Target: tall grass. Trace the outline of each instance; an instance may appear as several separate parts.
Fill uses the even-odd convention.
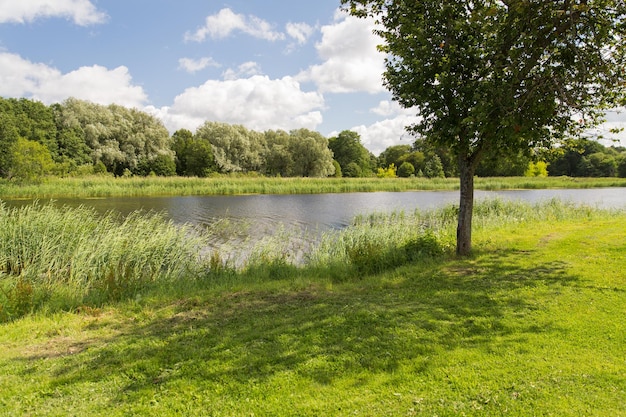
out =
[[[164,285],[199,273],[197,257],[199,241],[190,228],[176,226],[156,214],[136,212],[123,219],[111,214],[101,216],[87,208],[57,208],[50,204],[42,205],[36,204],[10,209],[0,204],[0,318],[9,319],[39,308],[64,309],[75,308],[83,304],[99,304],[106,301],[134,296],[151,285]]]
[[[452,178],[282,178],[227,176],[218,176],[209,178],[153,177],[116,178],[108,176],[95,176],[80,178],[49,178],[35,184],[14,183],[6,180],[0,180],[0,198],[50,198],[71,197],[76,198],[126,196],[161,196],[263,194],[308,194],[389,191],[393,192],[419,190],[457,190],[459,186],[458,179]],[[626,178],[581,178],[557,177],[543,178],[509,177],[507,178],[477,178],[475,184],[477,189],[491,190],[512,189],[577,188],[610,187],[626,187]]]
[[[429,261],[445,256],[453,256],[458,210],[457,206],[451,205],[443,208],[427,211],[416,210],[412,213],[399,212],[388,214],[376,213],[355,218],[352,226],[337,233],[326,233],[308,257],[308,266],[319,267],[331,265],[334,277],[343,279],[364,274],[377,273],[409,262],[422,261]],[[515,224],[526,224],[532,227],[534,223],[549,221],[574,220],[583,220],[612,215],[615,211],[598,209],[566,202],[556,199],[534,204],[530,203],[492,199],[478,202],[474,209],[473,227],[475,231],[483,229],[497,228]]]
[[[316,273],[324,279],[340,282],[379,273],[409,263],[434,261],[453,255],[457,208],[450,206],[430,211],[400,212],[385,214],[376,213],[355,218],[351,226],[343,230],[324,233],[317,239],[288,230],[279,230],[255,243],[237,235],[239,225],[220,224],[202,233],[188,226],[177,226],[153,213],[135,212],[124,218],[110,214],[101,216],[86,207],[70,208],[36,204],[10,209],[0,203],[0,321],[14,319],[35,310],[67,310],[85,306],[97,306],[110,301],[139,297],[152,291],[182,293],[218,285],[252,282],[261,283],[270,280],[296,279],[304,271]],[[494,199],[477,203],[474,213],[474,230],[497,228],[507,225],[543,223],[549,221],[588,219],[610,215],[614,212],[565,203],[557,200],[534,204]],[[235,235],[235,239],[223,245],[217,243],[221,237]]]

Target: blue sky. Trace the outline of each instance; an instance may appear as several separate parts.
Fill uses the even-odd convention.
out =
[[[383,57],[375,49],[379,40],[371,34],[372,23],[339,13],[339,0],[298,1],[288,0],[243,1],[157,0],[106,1],[102,0],[0,0],[0,95],[6,97],[29,97],[51,104],[72,96],[104,104],[115,103],[140,108],[160,117],[171,132],[182,127],[193,130],[206,120],[243,124],[254,130],[308,128],[330,136],[348,128],[359,132],[365,146],[377,154],[392,144],[412,142],[402,129],[413,121],[413,115],[390,102],[390,96],[382,86]]]
[[[0,0],[0,96],[33,98],[50,105],[71,96],[103,104],[116,103],[145,110],[160,118],[171,132],[183,127],[193,131],[206,120],[245,125],[254,130],[308,128],[329,136],[346,129],[357,131],[366,147],[377,154],[390,145],[413,142],[403,128],[416,120],[414,114],[392,103],[382,84],[383,58],[375,49],[379,41],[372,33],[372,22],[353,18],[339,11],[339,0],[298,1],[288,0]],[[625,114],[608,114],[612,126],[626,126]]]

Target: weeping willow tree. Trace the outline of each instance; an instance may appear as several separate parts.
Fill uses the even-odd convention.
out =
[[[457,254],[470,254],[474,187],[473,179],[477,165],[485,155],[509,155],[552,146],[569,135],[575,135],[600,123],[606,110],[623,104],[625,88],[626,8],[624,0],[341,0],[344,7],[354,16],[375,19],[378,25],[376,32],[383,40],[380,50],[387,54],[384,81],[396,101],[405,108],[414,108],[421,119],[409,129],[434,144],[450,149],[457,159],[460,182],[460,202],[457,232]]]

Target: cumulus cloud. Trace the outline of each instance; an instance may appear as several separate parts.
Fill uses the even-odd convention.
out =
[[[151,113],[161,118],[171,132],[183,128],[193,130],[208,120],[234,124],[240,124],[254,130],[307,128],[314,129],[322,120],[320,109],[324,106],[324,99],[319,93],[302,91],[299,83],[292,76],[279,79],[271,79],[267,76],[255,75],[251,77],[232,80],[209,80],[199,87],[189,88],[176,97],[172,106],[160,108],[147,108]]]
[[[379,155],[383,151],[390,146],[402,144],[412,144],[415,138],[406,131],[406,127],[410,126],[418,122],[419,118],[414,109],[404,109],[395,102],[383,100],[375,107],[369,110],[370,112],[386,118],[367,125],[359,125],[348,129],[356,132],[360,135],[362,144],[375,155]],[[339,132],[332,132],[329,136],[336,136]]]
[[[626,108],[621,107],[606,112],[605,122],[600,125],[596,128],[587,133],[592,137],[602,137],[601,143],[606,146],[626,146]],[[616,129],[616,132],[611,131]]]
[[[239,78],[245,78],[261,74],[261,69],[257,62],[250,61],[242,64],[238,66],[237,70],[230,69],[226,70],[223,74],[223,78],[226,80],[235,80]]]
[[[183,58],[179,59],[179,69],[185,70],[186,72],[193,73],[197,72],[211,66],[215,67],[219,67],[220,65],[210,57],[204,57],[199,59]]]
[[[64,75],[57,69],[41,63],[33,63],[15,54],[7,53],[0,53],[0,96],[15,97],[26,97],[36,99],[48,104],[62,101],[69,97],[73,97],[101,104],[109,104],[114,103],[130,107],[142,107],[147,100],[147,96],[141,87],[133,85],[131,77],[127,67],[121,66],[111,70],[97,65],[86,67],[81,67]]]
[[[400,114],[395,117],[382,120],[369,125],[360,125],[349,129],[356,132],[361,136],[361,141],[365,147],[375,155],[379,155],[383,151],[390,146],[402,144],[413,144],[414,138],[406,132],[406,127],[418,122],[418,116],[407,114]]]
[[[62,17],[72,20],[76,25],[86,26],[94,24],[103,23],[107,18],[106,14],[98,10],[92,2],[88,0],[0,0],[0,23],[14,22],[15,23],[24,23],[33,21],[41,18]]]
[[[224,8],[214,15],[211,15],[206,18],[204,26],[200,27],[194,33],[188,32],[185,35],[185,40],[188,41],[202,42],[208,37],[215,39],[225,38],[229,36],[234,32],[239,31],[254,37],[270,41],[285,40],[285,36],[283,33],[274,31],[271,24],[262,19],[252,15],[235,14],[230,8]]]
[[[314,32],[315,28],[305,23],[291,23],[291,22],[286,25],[286,31],[288,35],[292,38],[300,45],[305,44],[310,37]]]
[[[303,81],[313,81],[321,92],[341,93],[360,92],[376,93],[385,91],[382,82],[382,74],[385,68],[384,63],[384,57],[376,48],[383,41],[372,33],[374,26],[374,21],[370,19],[361,19],[350,16],[342,12],[337,12],[334,24],[321,27],[322,39],[316,46],[317,52],[323,63],[319,65],[315,65],[300,74],[298,78]]]

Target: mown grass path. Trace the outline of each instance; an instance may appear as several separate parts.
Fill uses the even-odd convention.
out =
[[[476,253],[471,259],[448,259],[405,266],[380,274],[337,284],[301,270],[302,275],[263,283],[233,283],[189,295],[138,300],[101,309],[85,308],[76,313],[39,314],[0,326],[0,415],[60,415],[120,416],[124,415],[267,416],[386,416],[424,415],[523,416],[626,416],[626,215],[619,214],[585,221],[565,221],[480,229],[475,233]]]

